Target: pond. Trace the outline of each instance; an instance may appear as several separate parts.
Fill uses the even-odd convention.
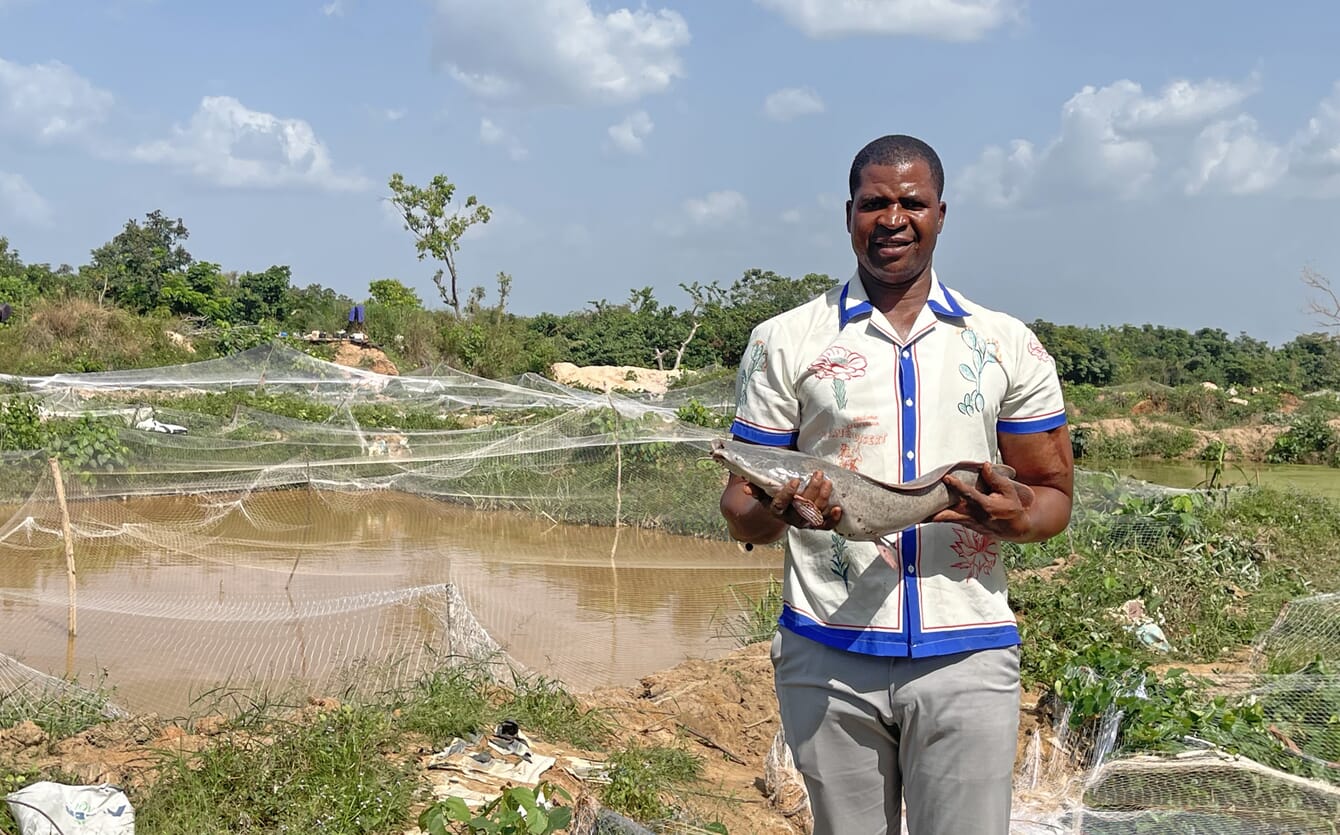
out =
[[[243,688],[295,680],[329,688],[364,662],[406,662],[412,671],[432,666],[431,654],[454,653],[475,620],[524,669],[558,679],[574,690],[625,684],[689,658],[714,658],[734,648],[729,623],[745,596],[759,596],[780,570],[780,550],[744,551],[734,544],[624,528],[613,555],[614,529],[556,525],[547,519],[504,512],[480,512],[396,492],[337,492],[300,489],[225,498],[181,497],[89,502],[74,506],[77,638],[67,643],[67,570],[54,502],[36,501],[0,514],[0,652],[43,674],[72,674],[84,681],[103,672],[119,703],[131,709],[178,713],[215,685]]]
[[[1245,463],[1227,465],[1220,479],[1222,485],[1256,485],[1318,493],[1340,501],[1340,468],[1312,465],[1268,464]],[[1113,462],[1082,460],[1077,462],[1077,467],[1094,471],[1109,472],[1171,487],[1188,488],[1203,486],[1209,474],[1206,463],[1191,461],[1133,460]]]

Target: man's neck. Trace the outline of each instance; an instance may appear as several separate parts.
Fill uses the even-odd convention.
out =
[[[929,296],[932,274],[928,268],[921,276],[906,284],[891,286],[878,282],[861,272],[860,277],[872,306],[883,313],[898,335],[900,339],[906,339],[910,333],[920,312],[925,305]]]

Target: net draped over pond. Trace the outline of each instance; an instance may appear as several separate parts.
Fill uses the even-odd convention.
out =
[[[624,684],[688,658],[718,656],[734,648],[750,608],[780,573],[780,550],[744,551],[727,540],[717,504],[725,473],[706,457],[711,440],[723,434],[676,419],[681,406],[729,413],[735,398],[729,381],[641,396],[610,395],[562,386],[534,375],[498,382],[440,368],[397,377],[337,365],[279,346],[172,368],[12,379],[50,415],[98,414],[120,419],[125,463],[85,476],[65,473],[76,581],[77,637],[68,637],[69,594],[62,518],[46,454],[3,454],[0,487],[0,699],[37,698],[77,684],[111,686],[116,710],[190,716],[225,704],[232,695],[297,688],[306,695],[394,687],[457,659],[469,658],[554,678],[577,690]],[[1225,694],[1260,705],[1276,733],[1261,750],[1195,752],[1153,757],[1112,754],[1121,715],[1072,730],[1064,716],[1026,752],[1020,773],[1018,832],[1313,832],[1340,818],[1340,746],[1340,597],[1324,595],[1294,602],[1257,645],[1253,671],[1217,682]],[[220,396],[230,392],[301,396],[318,407],[304,420],[236,404],[215,412],[175,409],[167,393]],[[1168,529],[1137,514],[1115,514],[1102,529],[1113,548],[1155,547]],[[1132,481],[1083,473],[1076,507],[1166,492]],[[372,429],[367,410],[453,416],[467,429]]]

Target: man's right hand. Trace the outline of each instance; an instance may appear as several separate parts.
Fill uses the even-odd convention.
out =
[[[721,497],[720,509],[733,539],[752,544],[768,544],[781,538],[789,526],[832,530],[841,519],[842,512],[839,506],[829,506],[833,484],[821,473],[815,473],[801,490],[800,479],[794,479],[772,496],[737,475],[732,474]],[[824,523],[816,525],[799,514],[794,505],[797,498],[812,505]]]
[[[821,471],[815,471],[805,482],[802,490],[800,479],[793,479],[769,499],[756,485],[749,485],[760,497],[760,501],[767,501],[772,514],[793,527],[799,528],[832,530],[840,521],[842,514],[841,506],[829,506],[833,484]]]

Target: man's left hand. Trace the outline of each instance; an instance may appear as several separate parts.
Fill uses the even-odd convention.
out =
[[[930,522],[953,523],[996,538],[1011,540],[1026,537],[1033,527],[1029,512],[1036,498],[1032,489],[1003,475],[988,462],[983,464],[980,482],[985,484],[986,492],[951,475],[947,475],[942,481],[961,497],[957,504],[931,517]]]

